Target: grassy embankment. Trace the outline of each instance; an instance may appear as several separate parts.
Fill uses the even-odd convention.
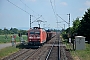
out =
[[[5,39],[5,35],[0,35],[0,43],[10,43],[11,41],[11,36],[13,35],[7,35],[7,39]],[[16,33],[16,42],[20,42],[19,37]],[[27,36],[25,35],[22,36],[24,40],[27,40]]]
[[[18,51],[19,49],[20,48],[13,47],[9,46],[11,47],[7,47],[5,48],[0,50],[0,59],[13,53]],[[9,39],[5,39],[5,35],[0,35],[0,44],[3,43],[11,43],[11,36],[13,35],[8,35],[7,38]],[[16,35],[16,41],[19,42],[20,42],[18,35]],[[27,36],[25,35],[22,36],[24,40],[27,40]]]
[[[86,44],[88,43],[85,44],[86,48],[85,50],[76,50],[74,51],[75,50],[70,51],[71,54],[74,60],[90,60],[90,44]],[[70,49],[70,45],[68,44],[66,44],[67,49]],[[64,41],[64,43],[65,43],[65,42]]]
[[[0,59],[13,53],[18,51],[19,49],[20,48],[11,47],[7,47],[5,48],[0,50]]]

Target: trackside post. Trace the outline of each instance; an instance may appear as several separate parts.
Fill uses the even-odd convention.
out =
[[[11,40],[12,48],[13,46],[16,47],[16,39],[15,41],[16,36],[14,34],[12,37],[11,35]]]

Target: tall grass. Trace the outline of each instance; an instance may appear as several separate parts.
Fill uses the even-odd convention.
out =
[[[11,34],[7,35],[7,39],[5,35],[0,35],[0,43],[10,43],[11,41],[11,37],[12,35]],[[16,37],[16,39],[15,37],[16,42],[20,42],[20,39],[18,35],[16,34],[15,33]],[[24,40],[27,40],[27,36],[25,35],[22,36]]]
[[[90,60],[90,44],[88,44],[86,43],[85,47],[86,45],[86,49],[85,50],[81,50],[71,51],[72,57],[73,55],[74,60],[76,60],[75,57],[78,57],[78,59],[83,60]]]
[[[70,50],[70,52],[74,60],[90,60],[90,44],[85,43],[85,47],[87,47],[83,50],[76,50],[74,51],[75,50]],[[68,40],[66,40],[62,43],[66,44],[66,48],[69,49],[74,47],[71,46],[69,46],[71,45],[66,42]]]
[[[5,48],[0,50],[0,60],[4,57],[9,55],[15,52],[19,51],[19,48],[12,47],[10,46],[11,47],[7,47]]]

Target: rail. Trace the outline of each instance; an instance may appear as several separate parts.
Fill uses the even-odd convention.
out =
[[[59,40],[58,45],[58,60],[60,60],[60,40],[58,36],[58,42]]]
[[[45,60],[48,60],[52,50],[54,46],[55,42],[54,42],[50,50],[49,51],[48,55],[46,56]]]
[[[60,50],[60,32],[57,32],[57,36],[58,44],[58,60],[60,60],[60,53],[61,55]]]
[[[22,60],[26,60],[36,52],[40,49],[37,49],[30,54],[32,55],[29,55]]]
[[[17,55],[13,56],[13,57],[8,59],[8,60],[12,60],[25,53],[28,51],[29,51],[29,49],[27,50],[21,49],[25,51],[22,52]]]

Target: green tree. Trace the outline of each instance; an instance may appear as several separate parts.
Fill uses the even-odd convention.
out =
[[[62,30],[62,34],[61,32],[63,38],[66,39],[68,39],[68,37],[65,29],[63,32]]]
[[[2,29],[0,29],[0,36],[2,33]]]
[[[77,19],[73,22],[73,31],[76,32],[77,31],[80,24],[80,22],[79,18],[75,18]]]
[[[82,35],[86,37],[86,39],[90,44],[90,8],[88,9],[87,10],[84,15],[81,21],[78,31],[78,35]]]
[[[11,28],[10,31],[11,34],[15,34],[13,33],[17,34],[18,33],[18,29],[16,28]]]
[[[26,35],[27,33],[27,31],[25,30],[19,30],[18,33],[22,33],[22,35]]]
[[[9,34],[9,30],[5,28],[4,28],[3,32],[4,30],[3,34]]]
[[[75,34],[76,36],[78,32],[77,32],[80,25],[80,21],[78,17],[77,17],[75,21],[73,21],[73,26],[71,30],[72,35],[74,38]]]

